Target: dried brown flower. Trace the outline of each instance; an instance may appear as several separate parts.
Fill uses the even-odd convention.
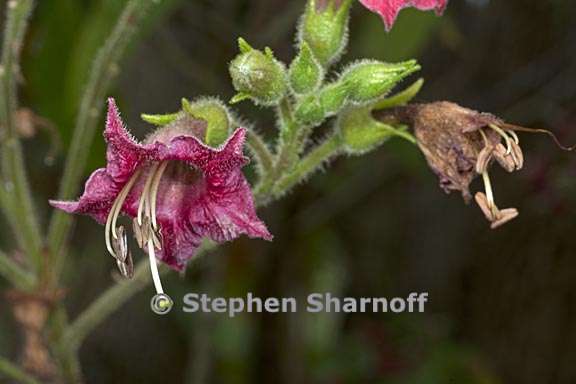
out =
[[[466,203],[471,201],[470,184],[478,175],[482,175],[486,192],[476,194],[475,199],[494,229],[518,216],[518,211],[513,208],[500,210],[495,204],[488,171],[494,161],[500,164],[506,171],[511,172],[522,169],[524,160],[518,137],[511,127],[495,116],[471,110],[450,102],[433,102],[435,103],[410,105],[395,111],[401,121],[410,123],[413,127],[418,144],[425,156],[429,165],[439,178],[441,188],[448,193],[455,190],[460,191]]]

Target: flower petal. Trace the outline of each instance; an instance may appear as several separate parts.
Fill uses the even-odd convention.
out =
[[[370,10],[379,14],[383,19],[387,32],[391,29],[399,13],[403,8],[410,7],[414,7],[421,10],[435,10],[438,15],[442,14],[447,5],[448,0],[359,0],[363,5]]]
[[[145,156],[146,148],[135,141],[126,129],[121,119],[119,111],[113,98],[108,98],[108,109],[106,127],[104,134],[107,144],[107,169],[110,175],[118,182],[127,182]]]
[[[272,236],[267,229],[264,223],[257,217],[250,188],[241,172],[237,170],[228,176],[226,181],[217,189],[208,187],[208,193],[200,200],[195,208],[190,211],[189,218],[191,225],[201,234],[208,237],[217,242],[229,241],[244,234],[252,238],[261,238],[272,241]]]
[[[241,167],[247,164],[248,158],[244,156],[242,151],[246,133],[246,129],[242,128],[238,128],[226,142],[220,147],[216,149],[207,146],[195,137],[189,136],[179,136],[174,138],[165,146],[159,143],[156,151],[150,151],[149,157],[159,161],[170,160],[178,160],[193,165],[204,172],[208,177],[213,174],[225,173],[237,168]]]
[[[102,224],[106,222],[106,219],[116,197],[119,192],[119,187],[105,169],[98,169],[91,175],[86,184],[84,193],[77,202],[49,200],[53,207],[61,209],[69,213],[80,214],[86,214],[91,216],[97,221]]]

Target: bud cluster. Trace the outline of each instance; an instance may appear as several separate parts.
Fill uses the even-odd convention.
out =
[[[288,66],[276,59],[270,47],[262,51],[254,48],[243,39],[239,39],[239,54],[231,61],[229,69],[233,84],[237,92],[230,102],[234,103],[249,99],[257,105],[268,106],[290,111],[289,121],[280,121],[283,142],[290,139],[305,141],[313,128],[322,124],[331,117],[336,117],[336,132],[342,135],[343,148],[352,153],[361,153],[371,149],[382,143],[384,138],[393,135],[397,128],[390,126],[383,127],[381,123],[372,118],[371,112],[399,82],[421,68],[415,60],[396,63],[388,63],[375,60],[361,60],[347,66],[339,75],[329,78],[330,67],[340,60],[348,42],[348,23],[352,0],[308,0],[298,31],[296,56]],[[305,145],[293,145],[299,151]],[[280,116],[287,117],[282,111]]]

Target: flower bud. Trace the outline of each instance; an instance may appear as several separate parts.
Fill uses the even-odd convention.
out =
[[[348,22],[351,0],[308,0],[304,17],[299,28],[299,39],[301,47],[305,41],[310,47],[315,56],[323,66],[328,66],[339,59],[347,44],[348,38]]]
[[[214,147],[218,147],[227,140],[231,132],[231,119],[228,110],[220,100],[213,98],[206,98],[191,102],[183,98],[182,107],[184,111],[196,119],[201,119],[207,122],[205,136],[203,141],[209,146]]]
[[[397,134],[397,130],[393,127],[378,121],[373,118],[371,114],[371,107],[350,107],[341,113],[338,122],[338,127],[344,149],[348,154],[359,155],[363,154],[376,148],[393,136]]]
[[[282,63],[276,60],[270,48],[266,48],[264,52],[254,49],[244,40],[240,37],[239,42],[240,53],[230,64],[229,70],[231,75],[234,87],[238,93],[230,102],[238,102],[247,98],[251,98],[256,104],[267,105],[274,105],[286,94],[287,88],[287,80],[286,69]]]
[[[292,63],[289,70],[290,83],[293,91],[296,95],[308,94],[318,89],[321,84],[324,74],[324,70],[319,62],[314,56],[309,46],[306,42],[302,42],[301,50],[299,54]]]
[[[336,115],[343,107],[347,99],[348,89],[345,83],[333,83],[326,86],[317,93],[305,97],[297,104],[295,112],[296,120],[303,124],[315,126],[321,124],[326,118]]]
[[[358,104],[363,104],[375,101],[383,97],[400,81],[414,72],[418,71],[420,67],[415,60],[410,60],[405,62],[393,64],[375,61],[362,61],[351,66],[340,76],[340,81],[348,84],[349,88],[349,92],[348,96],[351,101]]]

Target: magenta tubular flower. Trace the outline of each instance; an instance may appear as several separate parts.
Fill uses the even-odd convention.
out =
[[[250,187],[240,169],[249,161],[243,154],[243,148],[246,130],[239,127],[219,149],[209,148],[195,137],[206,129],[206,122],[183,115],[174,122],[158,130],[143,143],[137,143],[125,129],[113,99],[109,99],[109,108],[104,135],[107,143],[107,166],[94,172],[87,181],[84,193],[77,202],[50,201],[53,206],[70,213],[88,214],[105,226],[107,250],[117,259],[121,272],[130,277],[132,264],[127,245],[126,232],[122,226],[117,226],[117,219],[122,214],[132,218],[135,237],[139,246],[150,256],[152,269],[156,267],[156,258],[177,270],[182,271],[205,237],[217,242],[229,241],[243,234],[256,238],[272,239],[265,225],[257,216]]]
[[[447,5],[448,0],[359,0],[363,5],[370,10],[379,14],[382,18],[388,32],[391,29],[399,13],[403,8],[414,7],[420,10],[428,11],[429,10],[435,10],[438,15],[442,14]]]

